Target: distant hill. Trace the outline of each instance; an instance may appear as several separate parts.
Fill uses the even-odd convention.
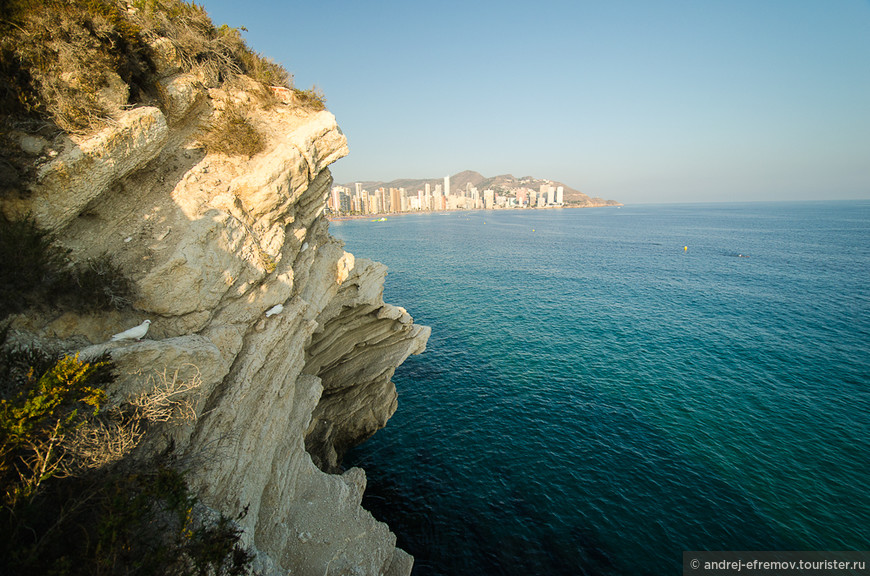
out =
[[[561,182],[526,176],[518,178],[510,174],[487,177],[475,171],[467,170],[450,176],[450,185],[452,193],[465,188],[469,184],[481,191],[491,189],[500,194],[511,196],[519,189],[526,188],[538,191],[542,185],[546,184],[557,187],[562,186],[564,190],[564,200],[566,204],[590,207],[599,206],[622,205],[616,201],[589,196]],[[386,189],[393,188],[403,188],[407,191],[415,191],[424,188],[428,182],[433,190],[436,185],[443,185],[443,178],[415,179],[406,178],[393,180],[388,182],[380,181],[361,181],[362,188],[371,191],[382,187]],[[350,188],[354,187],[355,182],[341,184]]]

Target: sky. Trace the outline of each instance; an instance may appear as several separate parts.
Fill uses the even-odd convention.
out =
[[[348,140],[350,155],[330,167],[336,183],[405,178],[437,178],[472,169],[488,177],[506,173],[560,181],[589,195],[631,203],[845,199],[870,199],[870,0],[609,0],[467,1],[362,0],[278,1],[199,0],[216,25],[245,26],[244,38],[253,49],[285,65],[298,88],[319,87]]]

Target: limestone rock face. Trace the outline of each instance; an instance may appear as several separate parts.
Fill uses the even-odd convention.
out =
[[[396,408],[397,392],[391,379],[396,367],[409,355],[422,352],[429,335],[429,328],[414,325],[411,318],[404,309],[388,305],[379,306],[371,304],[380,300],[380,295],[373,297],[372,292],[381,289],[386,268],[380,264],[365,260],[357,260],[337,295],[317,319],[317,329],[307,350],[305,372],[319,377],[324,390],[306,434],[306,446],[314,461],[325,470],[337,470],[341,458],[346,450],[362,442],[384,426]]]
[[[36,183],[31,191],[32,197],[15,205],[8,203],[5,211],[13,216],[23,216],[22,210],[29,209],[38,224],[46,229],[58,229],[83,212],[86,206],[120,178],[141,167],[154,158],[166,142],[168,132],[166,120],[159,108],[143,107],[128,111],[119,118],[116,124],[86,138],[69,139],[65,151],[39,170]]]
[[[262,109],[250,103],[250,118],[267,139],[267,150],[250,158],[208,154],[197,144],[198,131],[207,121],[213,102],[229,98],[245,101],[245,93],[207,92],[188,77],[176,75],[169,52],[163,70],[169,120],[160,109],[143,107],[127,111],[117,123],[88,139],[72,142],[42,169],[28,196],[3,201],[7,215],[33,213],[41,226],[51,229],[76,260],[108,251],[136,283],[138,297],[131,309],[113,313],[15,319],[12,331],[44,342],[52,339],[86,355],[112,354],[120,375],[112,399],[141,394],[148,386],[147,376],[164,371],[199,382],[190,399],[197,416],[194,422],[166,428],[151,448],[163,449],[171,440],[178,454],[198,464],[188,473],[203,503],[233,518],[246,506],[249,513],[240,521],[245,541],[256,553],[256,567],[265,574],[409,574],[413,559],[396,547],[394,535],[360,506],[366,480],[363,470],[338,471],[341,454],[383,427],[398,403],[392,372],[411,354],[423,352],[430,329],[415,325],[405,310],[382,302],[385,266],[349,255],[329,233],[323,211],[332,180],[327,166],[347,153],[346,140],[329,111],[311,112],[281,103]],[[144,341],[106,342],[111,335],[149,319],[153,322]],[[282,312],[267,317],[265,312],[280,303]]]

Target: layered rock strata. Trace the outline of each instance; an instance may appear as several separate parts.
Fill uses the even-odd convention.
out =
[[[131,309],[103,314],[53,313],[15,317],[10,334],[22,341],[35,341],[92,356],[109,351],[121,375],[111,395],[117,402],[146,390],[151,375],[168,372],[198,385],[188,397],[197,417],[184,425],[168,425],[148,440],[148,450],[161,450],[170,444],[190,465],[189,475],[203,503],[232,517],[245,507],[249,513],[239,521],[246,541],[257,553],[256,567],[266,574],[409,574],[413,559],[395,546],[395,536],[360,506],[366,480],[360,468],[338,474],[341,454],[382,427],[396,408],[397,391],[390,380],[397,365],[424,348],[430,329],[416,325],[404,310],[382,302],[385,266],[351,256],[329,232],[322,213],[332,180],[327,166],[347,153],[346,140],[329,111],[309,112],[286,102],[260,107],[252,89],[204,90],[190,76],[172,75],[163,78],[167,96],[164,108],[142,107],[124,112],[112,126],[86,138],[66,137],[54,147],[27,196],[3,200],[2,209],[10,217],[32,214],[38,224],[53,231],[77,261],[108,251],[136,283],[138,297]],[[232,102],[252,111],[250,119],[267,140],[267,150],[249,159],[206,153],[196,142],[201,129],[218,102]],[[106,342],[111,335],[145,320],[152,319],[151,330],[143,342]]]

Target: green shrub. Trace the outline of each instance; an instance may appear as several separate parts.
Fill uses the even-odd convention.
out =
[[[55,475],[69,472],[69,461],[65,457],[65,441],[70,434],[83,425],[90,416],[95,416],[106,397],[104,386],[111,378],[111,364],[106,361],[91,363],[82,362],[76,357],[65,356],[37,380],[31,370],[29,380],[21,391],[12,399],[0,399],[0,483],[5,486],[4,505],[15,508],[21,500],[32,498],[41,484]]]
[[[13,347],[7,346],[0,348],[0,399],[13,399],[24,388],[32,377],[32,373],[42,374],[49,370],[56,362],[57,358],[37,348],[27,347]],[[0,342],[7,342],[8,329],[0,331]]]
[[[114,475],[104,485],[105,496],[100,503],[95,524],[96,545],[91,549],[76,551],[80,562],[107,573],[124,573],[134,567],[138,573],[158,575],[189,574],[240,576],[248,574],[253,557],[240,543],[242,531],[228,518],[222,514],[216,519],[211,519],[197,508],[197,500],[191,493],[183,475],[158,459],[134,473]],[[245,510],[237,519],[244,517]]]

